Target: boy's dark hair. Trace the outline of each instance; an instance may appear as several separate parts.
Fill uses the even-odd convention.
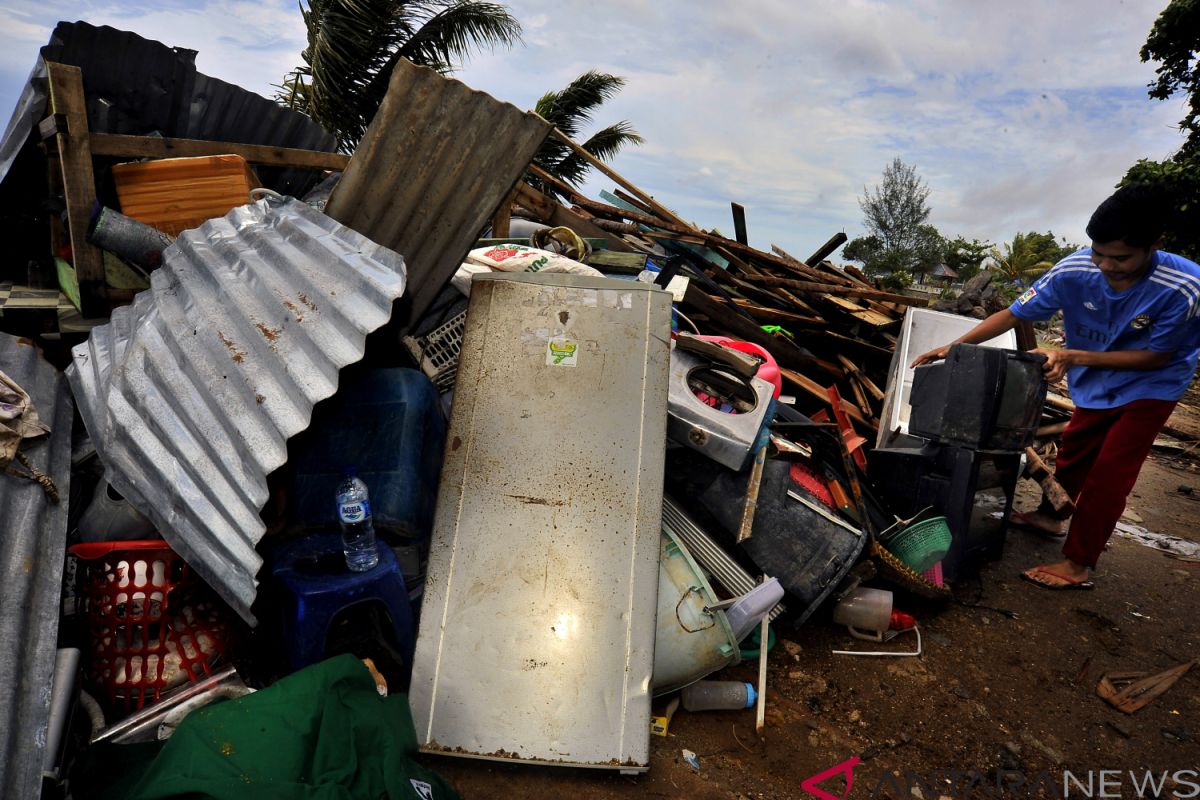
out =
[[[1157,185],[1145,183],[1133,183],[1121,187],[1101,204],[1092,215],[1085,230],[1093,242],[1104,243],[1120,241],[1131,247],[1147,248],[1154,244],[1163,234],[1170,208],[1165,191]]]

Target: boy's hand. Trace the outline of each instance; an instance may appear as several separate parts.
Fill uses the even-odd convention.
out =
[[[917,357],[910,366],[914,367],[937,360],[945,359],[951,346],[947,345],[927,352]]]

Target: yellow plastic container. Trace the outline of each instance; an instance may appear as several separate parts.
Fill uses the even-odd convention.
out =
[[[165,159],[116,165],[112,169],[122,213],[173,236],[195,227],[210,219],[223,216],[233,208],[250,202],[249,192],[260,185],[249,165],[241,156],[233,155]]]

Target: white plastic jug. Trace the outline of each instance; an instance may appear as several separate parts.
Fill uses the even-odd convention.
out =
[[[833,610],[834,623],[845,625],[852,636],[869,641],[883,641],[883,634],[889,629],[893,602],[893,593],[887,590],[859,587],[844,597]]]

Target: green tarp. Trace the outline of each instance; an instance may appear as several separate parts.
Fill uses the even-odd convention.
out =
[[[73,775],[72,788],[76,797],[139,800],[186,797],[267,800],[358,800],[363,799],[444,800],[458,796],[441,777],[413,761],[417,746],[406,694],[379,697],[373,678],[361,662],[345,654],[304,669],[263,690],[235,700],[219,702],[190,714],[165,744],[95,746],[84,753],[86,761]]]

